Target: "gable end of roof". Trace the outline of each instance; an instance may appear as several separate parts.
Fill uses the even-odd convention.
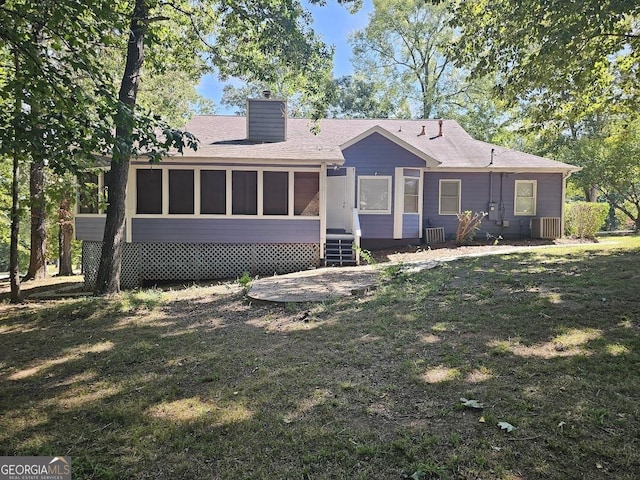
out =
[[[368,137],[376,133],[381,135],[390,141],[394,143],[425,161],[427,167],[436,167],[441,164],[441,162],[433,158],[424,152],[408,143],[382,127],[378,125],[375,125],[355,137],[340,145],[340,149],[343,150],[356,144]]]

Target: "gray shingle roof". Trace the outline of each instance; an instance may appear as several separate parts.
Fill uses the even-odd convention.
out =
[[[475,140],[454,120],[444,120],[442,126],[443,136],[438,136],[439,129],[438,120],[362,119],[324,119],[319,122],[320,131],[317,135],[311,132],[312,122],[306,119],[287,119],[287,141],[271,143],[253,143],[246,140],[246,118],[238,116],[194,116],[185,128],[200,140],[200,146],[197,152],[185,151],[184,159],[243,161],[281,161],[287,163],[316,163],[324,161],[341,164],[344,160],[341,147],[372,129],[385,129],[388,137],[402,145],[409,146],[422,157],[436,160],[429,163],[437,170],[461,170],[486,169],[491,161],[493,148],[493,170],[514,170],[577,171],[578,167]],[[425,134],[421,135],[423,125]]]

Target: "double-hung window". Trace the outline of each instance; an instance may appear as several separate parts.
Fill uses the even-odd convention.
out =
[[[537,182],[534,180],[515,180],[514,214],[522,216],[532,216],[536,215]]]
[[[420,179],[413,177],[404,177],[404,213],[419,213],[419,189]]]
[[[440,180],[439,185],[439,215],[456,215],[460,213],[461,207],[461,180],[455,179],[457,180]]]

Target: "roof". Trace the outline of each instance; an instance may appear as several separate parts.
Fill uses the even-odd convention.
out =
[[[475,140],[454,120],[442,120],[442,135],[439,137],[439,120],[367,119],[324,119],[319,121],[319,130],[317,134],[312,133],[312,120],[293,118],[287,119],[287,140],[282,142],[266,143],[249,142],[246,138],[246,117],[240,116],[194,116],[184,128],[199,138],[200,146],[196,152],[186,150],[182,158],[204,160],[284,162],[300,164],[324,162],[341,165],[344,161],[343,150],[372,134],[381,134],[425,160],[426,166],[438,170],[463,170],[486,169],[510,171],[578,171],[579,167]]]

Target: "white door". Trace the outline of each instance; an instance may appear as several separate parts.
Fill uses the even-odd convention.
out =
[[[350,232],[350,203],[348,200],[348,189],[347,176],[329,176],[327,179],[327,229],[343,229]]]

